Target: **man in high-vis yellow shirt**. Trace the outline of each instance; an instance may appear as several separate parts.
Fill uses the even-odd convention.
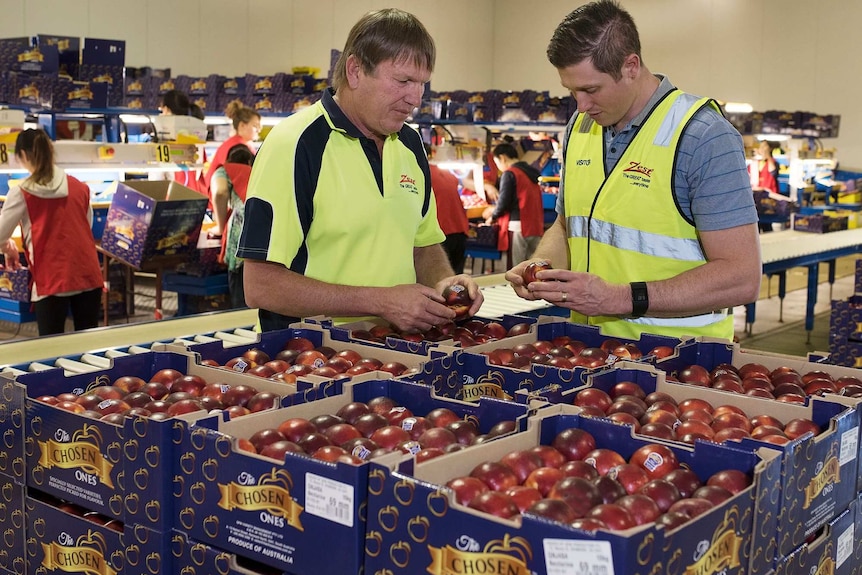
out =
[[[686,94],[674,87],[667,77],[650,73],[642,59],[638,32],[632,17],[613,0],[602,0],[584,5],[569,14],[556,29],[547,49],[548,58],[577,102],[577,111],[568,125],[563,144],[563,166],[556,221],[547,232],[531,260],[514,267],[505,276],[518,294],[527,299],[543,299],[571,310],[571,321],[599,326],[604,334],[636,339],[642,333],[733,338],[732,306],[754,302],[760,289],[761,267],[756,211],[746,168],[742,139],[712,100]],[[537,281],[525,286],[521,275],[530,261],[548,259],[555,269],[539,272]]]

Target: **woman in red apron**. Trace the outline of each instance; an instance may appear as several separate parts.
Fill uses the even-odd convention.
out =
[[[215,171],[211,183],[213,195],[213,211],[216,227],[212,237],[221,236],[221,251],[219,260],[228,267],[229,291],[232,308],[246,307],[243,283],[243,261],[235,256],[243,224],[246,193],[254,155],[244,143],[237,143],[226,154],[226,162]]]
[[[20,133],[16,139],[15,156],[20,166],[31,173],[21,184],[10,189],[0,213],[0,243],[8,269],[20,269],[17,248],[11,238],[16,226],[21,226],[26,259],[31,275],[31,299],[36,316],[40,336],[64,332],[67,315],[71,309],[75,330],[92,328],[98,325],[103,280],[92,230],[92,212],[89,187],[54,165],[53,143],[42,129],[29,129]]]

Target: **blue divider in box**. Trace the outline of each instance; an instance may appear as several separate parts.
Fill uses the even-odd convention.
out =
[[[649,352],[658,347],[669,347],[674,350],[681,343],[680,339],[672,337],[648,334],[642,334],[640,338],[635,339],[607,336],[601,333],[599,327],[573,323],[563,320],[538,323],[537,339],[552,341],[555,337],[566,336],[583,342],[589,347],[601,347],[602,342],[609,339],[615,339],[624,344],[633,342],[643,355],[647,359]]]
[[[0,533],[4,534],[0,542],[0,573],[6,573],[20,575],[26,572],[23,550],[25,545],[25,510],[24,506],[25,488],[10,477],[0,474],[0,528]]]
[[[615,385],[622,382],[632,382],[636,384],[648,395],[656,390],[659,373],[649,365],[637,364],[629,362],[620,362],[613,366],[590,373],[586,375],[585,387],[573,387],[566,389],[560,386],[553,385],[529,394],[518,394],[517,399],[522,402],[531,399],[544,399],[551,403],[559,403],[572,404],[576,395],[580,391],[591,387],[600,389],[609,394]]]
[[[321,414],[334,413],[352,401],[365,401],[379,395],[389,395],[418,416],[438,407],[448,407],[467,420],[477,422],[481,432],[504,420],[516,419],[528,413],[527,407],[488,399],[475,406],[432,397],[432,390],[426,386],[390,380],[347,383],[339,395],[329,395],[341,384],[334,384],[328,391],[314,390],[296,400],[297,404],[286,408],[248,415],[236,421],[202,420],[183,431],[179,450],[183,453],[179,468],[184,489],[177,516],[177,527],[194,539],[298,575],[316,575],[320,573],[358,573],[363,566],[369,462],[358,465],[326,462],[289,452],[281,462],[253,455],[235,447],[237,438],[247,438],[259,430],[276,427],[289,418],[300,417],[308,419]],[[320,553],[321,541],[338,553]],[[383,457],[399,458],[398,453]]]
[[[655,366],[669,375],[676,376],[682,370],[694,364],[700,365],[711,371],[716,366],[722,363],[731,363],[733,359],[734,346],[732,342],[721,340],[708,341],[696,339],[684,342],[677,347],[674,354],[655,362]]]
[[[581,368],[570,370],[539,364],[532,365],[530,371],[489,364],[487,356],[463,352],[457,352],[453,355],[438,357],[423,364],[420,373],[403,376],[402,379],[416,382],[431,386],[438,395],[465,401],[476,402],[482,397],[495,397],[513,400],[520,389],[528,394],[545,389],[549,386],[559,386],[562,391],[585,385],[585,376],[588,370]]]
[[[126,524],[137,524],[163,533],[173,525],[173,506],[176,495],[171,487],[173,481],[177,421],[193,421],[208,414],[205,410],[160,420],[145,417],[125,418],[122,426],[68,411],[38,400],[41,396],[72,392],[78,395],[100,386],[110,385],[122,376],[133,376],[148,381],[161,369],[173,369],[187,375],[198,375],[208,382],[218,381],[229,385],[248,384],[260,392],[267,391],[280,397],[296,393],[296,386],[197,365],[189,355],[167,352],[150,352],[114,358],[111,368],[88,373],[65,376],[60,368],[18,375],[14,384],[18,390],[26,390],[24,401],[24,424],[22,428],[12,427],[11,433],[25,434],[24,445],[26,486],[80,505]]]
[[[27,573],[55,573],[66,572],[126,575],[149,573],[177,573],[172,568],[170,532],[160,533],[135,525],[126,525],[119,531],[67,512],[47,502],[28,496],[25,502],[27,542],[26,549]]]
[[[452,492],[443,486],[450,479],[468,474],[480,461],[497,460],[505,454],[552,442],[557,433],[573,427],[585,429],[595,437],[597,447],[612,448],[626,458],[647,442],[630,437],[628,428],[575,415],[549,414],[539,420],[534,418],[526,431],[408,468],[381,462],[368,474],[369,499],[365,573],[404,573],[437,572],[441,564],[453,561],[476,573],[499,566],[501,572],[549,575],[574,572],[576,565],[585,573],[624,573],[628,575],[653,575],[657,573],[719,573],[738,575],[747,574],[751,552],[752,520],[756,502],[772,493],[761,487],[760,478],[775,462],[774,452],[755,454],[712,444],[701,444],[694,448],[671,447],[681,464],[693,470],[704,481],[719,470],[732,469],[743,471],[755,479],[753,485],[706,513],[671,531],[648,524],[621,532],[580,530],[542,518],[522,514],[520,521],[504,520],[463,508],[455,502]]]

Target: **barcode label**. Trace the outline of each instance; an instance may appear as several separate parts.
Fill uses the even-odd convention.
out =
[[[310,514],[341,524],[348,527],[353,527],[353,513],[355,498],[354,486],[310,473],[306,473],[305,502],[305,511]]]
[[[852,556],[855,539],[854,534],[854,526],[852,523],[844,532],[839,535],[837,543],[836,556],[836,571],[849,558]]]

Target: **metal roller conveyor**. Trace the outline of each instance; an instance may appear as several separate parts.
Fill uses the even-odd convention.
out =
[[[105,357],[112,359],[114,358],[128,356],[130,353],[116,349],[109,349],[104,352]]]
[[[56,367],[60,367],[69,374],[75,374],[88,373],[100,370],[102,368],[66,358],[58,358],[55,362]]]
[[[89,364],[94,366],[100,369],[106,369],[110,368],[112,363],[111,359],[91,353],[85,353],[78,359],[83,363]]]
[[[147,353],[151,352],[151,349],[137,345],[132,345],[127,350],[129,354],[135,355],[143,353]]]
[[[27,372],[34,372],[45,371],[58,368],[56,366],[50,365],[39,362],[33,362],[28,365]]]
[[[247,338],[250,340],[255,341],[258,339],[260,334],[250,329],[242,328],[238,328],[234,330],[233,329],[233,333],[239,336]]]
[[[219,339],[209,336],[200,334],[202,335],[195,335],[193,339],[195,343],[208,343],[213,342],[220,341]]]
[[[252,344],[257,342],[257,337],[249,339],[249,338],[236,335],[232,333],[222,331],[218,331],[213,335],[218,339],[223,340],[227,344],[234,346]]]

